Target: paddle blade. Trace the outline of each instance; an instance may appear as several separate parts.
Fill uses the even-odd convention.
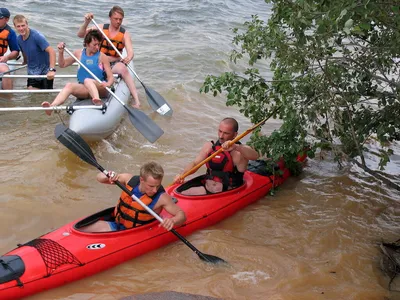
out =
[[[82,137],[72,130],[66,127],[62,124],[57,124],[55,130],[55,135],[58,140],[66,147],[74,153],[84,161],[92,165],[101,170],[102,168],[97,162],[91,149],[88,144],[84,141]]]
[[[224,264],[228,265],[228,263],[224,260],[216,256],[211,255],[207,254],[205,254],[200,252],[198,253],[197,253],[200,259],[208,263],[217,264]]]
[[[173,112],[172,108],[160,94],[154,90],[143,85],[145,89],[148,101],[152,109],[161,115],[166,116],[172,116]]]
[[[163,130],[152,120],[143,112],[126,106],[126,108],[128,111],[130,120],[137,130],[148,140],[152,143],[154,143],[157,139],[163,135]]]

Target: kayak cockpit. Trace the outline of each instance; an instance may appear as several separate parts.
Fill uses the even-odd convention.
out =
[[[91,234],[96,233],[100,234],[101,233],[111,233],[116,234],[114,233],[119,232],[136,229],[141,229],[145,228],[149,226],[153,226],[154,223],[158,222],[154,219],[145,224],[131,228],[129,228],[119,229],[115,231],[109,230],[111,231],[107,231],[95,232],[97,231],[89,232],[88,232],[82,229],[86,227],[93,224],[98,221],[114,222],[115,221],[114,210],[115,212],[115,207],[110,207],[87,217],[81,220],[74,225],[73,228],[78,231],[82,233],[86,233]]]
[[[261,160],[256,160],[252,161],[249,161],[248,167],[247,171],[266,177],[269,177],[273,175],[272,169],[276,170],[274,171],[281,169],[278,165],[269,161]],[[204,186],[205,179],[206,175],[202,175],[189,180],[178,187],[173,191],[181,196],[186,196],[182,192],[188,189],[195,187]],[[203,198],[206,197],[215,198],[214,196],[218,194],[219,195],[227,193],[237,192],[245,188],[248,177],[245,175],[243,179],[243,184],[227,191],[223,191],[219,193],[215,193],[204,195],[193,195],[187,196],[196,199],[199,197]]]
[[[78,230],[78,231],[82,228],[92,224],[100,220],[107,221],[114,221],[115,219],[113,215],[114,213],[114,207],[110,207],[87,217],[78,222],[74,225],[74,229]]]
[[[4,256],[0,256],[0,284],[15,280],[16,281],[18,285],[22,286],[22,284],[19,278],[24,274],[25,270],[25,266],[24,262],[19,255],[12,255],[6,256],[8,255]]]

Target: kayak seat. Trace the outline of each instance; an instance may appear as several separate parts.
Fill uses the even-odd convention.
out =
[[[203,184],[205,177],[205,175],[201,175],[201,176],[196,177],[184,183],[180,186],[177,188],[177,192],[181,193],[183,191],[193,187],[203,186],[205,184]]]
[[[25,270],[25,265],[23,261],[20,256],[15,255],[12,255],[8,256],[0,256],[0,284],[1,284],[14,280],[16,280],[18,285],[22,287],[22,284],[19,278],[24,274]]]
[[[280,170],[280,169],[279,165],[274,162],[270,161],[262,160],[250,160],[248,166],[248,171],[264,176],[269,176],[273,175],[273,171],[276,171]]]
[[[203,175],[196,177],[184,183],[180,186],[177,188],[177,192],[180,193],[183,191],[193,187],[204,186],[204,182],[206,175]],[[230,191],[234,189],[241,187],[239,186],[236,187],[232,189],[229,189]],[[191,195],[194,197],[197,195]],[[202,196],[204,195],[200,195],[198,196]],[[224,191],[220,192],[223,193]],[[245,182],[242,183],[245,184]]]
[[[77,229],[87,226],[96,222],[99,220],[108,221],[115,221],[114,212],[115,207],[111,207],[90,216],[80,221],[74,225],[74,228]]]

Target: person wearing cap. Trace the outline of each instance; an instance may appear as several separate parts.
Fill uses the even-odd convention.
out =
[[[10,16],[10,11],[6,8],[0,8],[0,74],[9,70],[7,63],[8,60],[12,60],[17,58],[19,54],[19,46],[17,40],[17,36],[11,27],[7,24],[9,20]],[[2,88],[4,89],[11,90],[13,87],[13,81],[9,78],[2,78]],[[6,54],[8,47],[11,53]]]
[[[49,44],[44,35],[35,29],[29,28],[27,19],[22,15],[16,15],[13,20],[14,25],[19,34],[17,40],[24,59],[24,64],[27,63],[28,75],[46,75],[48,78],[27,78],[27,85],[28,89],[53,89],[53,83],[56,70],[55,68],[56,60],[56,54],[54,49]]]

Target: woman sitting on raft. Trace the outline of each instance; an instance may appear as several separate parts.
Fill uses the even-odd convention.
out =
[[[41,103],[43,107],[57,106],[65,102],[71,94],[79,99],[83,99],[91,97],[94,105],[102,105],[103,103],[100,97],[106,97],[108,93],[106,87],[111,87],[114,82],[114,78],[111,69],[109,61],[103,53],[99,51],[102,40],[102,34],[97,30],[91,30],[86,35],[84,39],[84,48],[81,50],[75,50],[73,54],[98,78],[103,82],[101,84],[95,79],[82,67],[79,68],[77,74],[78,83],[67,83],[51,104],[48,102]],[[64,58],[64,50],[65,44],[62,42],[58,44],[58,62],[60,67],[64,68],[72,65],[76,60],[72,57]],[[46,114],[51,115],[52,111],[50,110],[46,110]]]

